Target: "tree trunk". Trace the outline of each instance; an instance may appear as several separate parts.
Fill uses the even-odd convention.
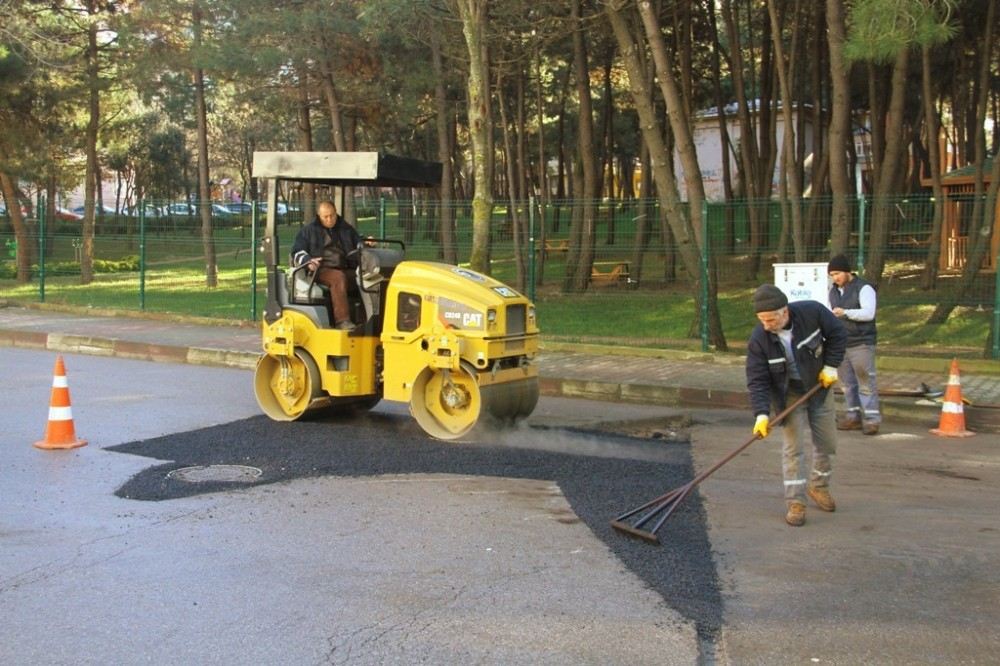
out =
[[[641,177],[636,209],[636,230],[633,242],[630,277],[638,283],[642,282],[644,257],[651,227],[649,201],[652,195],[651,190],[652,182],[650,152],[643,139],[640,151]]]
[[[933,288],[937,280],[941,249],[941,230],[943,223],[944,192],[942,182],[940,147],[940,126],[932,92],[930,46],[924,46],[921,53],[922,73],[922,85],[929,168],[932,183],[933,203],[932,224],[925,264],[921,279],[921,289],[928,290]]]
[[[451,155],[452,150],[451,146],[449,126],[449,114],[439,31],[434,30],[431,39],[432,60],[435,76],[436,131],[438,150],[438,158],[442,164],[442,178],[440,192],[440,221],[442,254],[444,262],[450,264],[458,264],[453,212],[452,208],[453,194],[453,179]]]
[[[490,74],[486,40],[488,25],[488,0],[457,0],[466,44],[469,55],[468,92],[468,111],[474,173],[473,218],[473,239],[470,257],[470,268],[486,274],[490,273],[490,256],[491,252],[490,231],[493,206],[493,147],[490,111],[489,78]]]
[[[311,125],[308,72],[304,64],[300,63],[297,68],[298,78],[297,92],[298,96],[297,103],[298,120],[297,124],[298,146],[301,151],[310,152],[314,149]],[[315,186],[310,183],[303,183],[301,204],[302,208],[302,224],[308,224],[314,220],[316,213]]]
[[[774,0],[768,0],[767,8],[771,26],[772,41],[775,51],[776,65],[779,81],[784,129],[782,144],[782,167],[787,195],[790,200],[785,205],[790,209],[791,233],[795,261],[800,262],[805,261],[806,253],[803,224],[801,212],[801,198],[802,190],[799,165],[796,159],[796,135],[792,110],[793,105],[791,76],[794,71],[795,54],[793,49],[786,61],[782,36],[783,32],[775,6]],[[795,35],[799,28],[798,21],[793,19],[792,31]]]
[[[683,211],[676,185],[671,156],[663,139],[663,133],[653,103],[652,91],[646,84],[645,69],[639,55],[641,51],[622,13],[610,4],[605,6],[605,13],[611,24],[628,75],[630,91],[639,117],[639,122],[644,141],[649,149],[653,175],[661,206],[661,212],[666,218],[688,275],[694,278],[701,275],[701,258],[687,218]],[[726,350],[726,345],[716,309],[715,319],[720,324],[717,332],[712,331],[713,313],[709,314],[710,336],[720,350]],[[710,294],[709,305],[713,302]]]
[[[703,233],[707,221],[703,220],[702,205],[705,200],[704,186],[685,100],[675,77],[673,60],[666,46],[656,13],[648,0],[638,0],[637,4],[645,32],[652,54],[657,78],[666,105],[669,122],[674,135],[679,156],[684,169],[689,215],[688,230],[695,239],[700,252],[709,254],[709,237]],[[717,286],[712,278],[712,272],[704,276],[699,256],[698,269],[690,274],[699,282],[708,279],[705,291],[709,294],[707,306],[708,319],[707,326],[711,343],[721,350],[727,347],[715,296]],[[701,306],[702,290],[698,289],[698,302]]]
[[[728,119],[725,109],[727,100],[723,94],[722,85],[722,71],[720,54],[722,50],[719,36],[714,3],[709,3],[707,10],[713,45],[712,54],[713,90],[718,111],[718,119],[723,179],[724,198],[726,202],[731,202],[734,197],[731,169],[731,138],[729,134]],[[730,207],[726,206],[726,241],[725,249],[730,252],[735,251],[735,231]]]
[[[897,178],[905,152],[904,111],[906,101],[906,78],[908,74],[909,53],[907,49],[902,49],[896,59],[892,72],[891,95],[888,110],[888,121],[885,134],[886,142],[882,157],[881,167],[877,173],[876,182],[873,194],[873,208],[872,223],[869,246],[871,250],[865,263],[865,279],[876,285],[880,282],[885,265],[885,251],[892,221],[893,211],[891,199],[895,193]]]
[[[331,128],[332,149],[338,152],[350,151],[349,139],[343,125],[343,115],[335,83],[332,63],[325,56],[321,61],[322,72],[321,81],[322,90],[327,103],[327,107]],[[347,220],[356,220],[354,205],[353,187],[345,187],[343,193],[343,210],[337,211]],[[324,53],[328,50],[324,39]]]
[[[516,171],[518,166],[513,154],[514,149],[508,117],[505,91],[503,87],[503,76],[498,73],[498,91],[497,98],[501,119],[501,125],[504,148],[506,173],[508,184],[507,192],[508,198],[508,213],[511,217],[512,236],[516,270],[517,290],[524,292],[526,283],[526,275],[524,259],[521,252],[520,223],[520,214],[518,206],[519,197]]]
[[[597,196],[597,166],[595,160],[593,114],[590,92],[589,63],[584,37],[586,29],[581,19],[580,0],[570,0],[570,9],[573,31],[573,68],[579,108],[578,121],[577,163],[581,169],[583,191],[575,196],[581,209],[578,232],[570,239],[571,248],[567,258],[565,286],[567,291],[585,291],[589,284],[594,261],[595,221],[594,202]]]
[[[997,0],[989,0],[982,41],[979,52],[980,68],[978,84],[979,96],[976,110],[974,150],[975,155],[974,204],[968,232],[969,252],[960,278],[956,287],[942,299],[928,320],[927,324],[939,324],[945,322],[954,308],[969,291],[980,271],[983,261],[990,246],[990,240],[996,225],[995,215],[998,191],[1000,187],[1000,156],[993,156],[990,187],[984,202],[984,164],[986,156],[985,124],[988,105],[990,73],[993,48],[993,30]]]
[[[217,260],[212,225],[211,194],[209,180],[209,164],[206,109],[203,68],[195,66],[194,79],[197,131],[197,139],[199,160],[198,167],[200,201],[201,231],[205,264],[206,287],[213,288],[218,285],[218,275]],[[193,10],[193,44],[195,52],[200,51],[202,30],[202,15],[200,6],[196,3]]]
[[[22,215],[20,202],[17,196],[14,180],[5,172],[0,171],[0,190],[6,203],[7,213],[9,217],[17,246],[16,253],[16,278],[18,283],[28,283],[31,278],[31,247],[29,234]]]
[[[527,208],[529,197],[529,164],[527,144],[526,113],[526,95],[525,84],[526,72],[519,63],[517,73],[517,104],[515,126],[516,124],[516,145],[517,167],[516,175],[518,207],[516,211],[515,230],[516,237],[515,245],[519,267],[527,273],[527,259],[529,231],[527,220],[529,213]]]
[[[95,223],[95,194],[100,185],[98,181],[97,144],[100,115],[100,90],[97,33],[98,24],[95,19],[88,24],[87,35],[86,62],[88,90],[88,121],[84,136],[86,160],[85,179],[84,214],[81,224],[81,284],[90,284],[93,280],[94,239]],[[93,18],[99,12],[96,0],[86,0],[87,15]]]
[[[535,55],[536,111],[536,122],[538,129],[538,155],[537,159],[538,169],[538,194],[537,207],[538,213],[536,227],[534,231],[536,238],[536,247],[541,248],[536,256],[537,260],[535,279],[537,285],[542,285],[544,281],[544,271],[546,258],[544,249],[546,237],[545,213],[551,200],[548,177],[544,124],[545,108],[545,99],[541,66],[541,55],[539,50]]]
[[[749,204],[746,209],[749,229],[747,270],[746,277],[751,280],[755,280],[759,270],[760,256],[764,241],[764,231],[759,208],[757,204],[762,195],[758,190],[757,166],[759,161],[754,125],[750,113],[743,73],[744,65],[740,35],[730,0],[721,0],[721,7],[730,48],[731,63],[730,68],[735,96],[736,96],[740,131],[739,143],[740,175],[744,198]]]

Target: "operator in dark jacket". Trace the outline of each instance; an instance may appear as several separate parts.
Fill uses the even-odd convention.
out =
[[[771,406],[779,413],[819,382],[823,386],[806,404],[792,412],[783,423],[783,464],[784,494],[787,506],[786,522],[796,527],[805,523],[805,499],[807,494],[823,511],[835,511],[835,503],[829,492],[831,456],[835,454],[837,433],[833,395],[829,389],[837,380],[837,368],[845,356],[846,332],[842,323],[821,302],[801,301],[789,303],[784,293],[774,285],[764,284],[756,290],[753,297],[754,310],[760,323],[753,329],[747,346],[746,373],[751,405],[756,419],[753,432],[763,438],[769,434]],[[812,470],[807,472],[803,443],[808,427],[812,442]]]
[[[348,280],[353,279],[347,272],[357,268],[357,249],[361,241],[358,232],[338,214],[335,205],[330,201],[322,201],[317,208],[317,219],[302,227],[296,237],[292,247],[292,261],[295,266],[308,264],[311,272],[316,273],[315,282],[328,286],[336,329],[350,330],[355,327],[351,320],[347,296]]]

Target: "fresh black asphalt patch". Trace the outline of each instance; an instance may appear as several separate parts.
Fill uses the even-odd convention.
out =
[[[622,457],[583,455],[505,444],[506,434],[484,434],[471,443],[447,443],[427,438],[410,419],[375,413],[352,419],[330,418],[283,423],[260,416],[192,431],[110,447],[114,451],[171,461],[140,472],[118,489],[116,495],[129,499],[157,501],[303,478],[325,476],[358,477],[403,474],[449,474],[549,480],[556,482],[579,518],[634,572],[661,595],[667,604],[696,624],[700,638],[711,641],[717,638],[722,618],[722,601],[708,538],[705,512],[697,492],[691,494],[659,530],[660,547],[629,538],[610,528],[609,520],[693,479],[694,474],[689,445],[669,445],[616,435],[536,429],[518,431],[522,441],[534,438],[544,441],[596,438],[610,450],[619,445],[625,450],[639,446],[658,447],[663,454],[659,460],[639,460]],[[200,465],[247,465],[263,470],[254,482],[187,482],[166,476],[171,470]]]

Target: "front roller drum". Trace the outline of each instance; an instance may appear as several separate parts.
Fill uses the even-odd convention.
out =
[[[488,415],[495,425],[508,426],[528,417],[532,413],[538,402],[539,390],[537,377],[528,378],[494,384],[481,388],[484,415]]]
[[[266,353],[260,357],[256,367],[254,381],[255,396],[260,407],[267,416],[276,421],[293,421],[302,417],[315,402],[325,395],[322,391],[319,371],[311,356],[301,349],[296,349],[293,357],[275,356]],[[328,404],[328,400],[321,403]]]
[[[492,424],[509,425],[530,415],[536,406],[539,394],[537,377],[479,387],[475,371],[464,366],[457,372],[426,368],[418,377],[411,392],[410,411],[423,430],[433,437],[445,440],[452,440],[466,435],[483,418]]]

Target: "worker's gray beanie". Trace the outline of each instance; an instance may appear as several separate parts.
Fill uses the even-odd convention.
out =
[[[787,305],[788,301],[786,295],[778,288],[771,284],[763,284],[755,290],[753,297],[754,313],[774,311],[778,310]]]

